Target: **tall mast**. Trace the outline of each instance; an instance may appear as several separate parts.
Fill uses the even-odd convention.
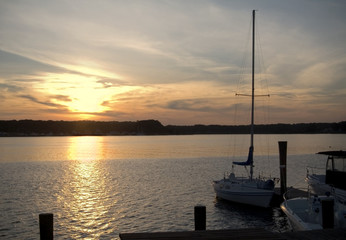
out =
[[[254,97],[255,99],[254,93],[255,87],[254,89],[255,71],[255,11],[254,9],[252,13],[253,17],[252,42],[252,93],[251,98],[252,98],[251,117],[251,138],[250,149],[251,147],[253,152],[254,138]],[[253,173],[253,163],[251,163],[250,170],[250,178],[252,181]]]

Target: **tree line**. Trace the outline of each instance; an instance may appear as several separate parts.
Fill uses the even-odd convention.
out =
[[[196,125],[184,126],[170,125],[164,126],[157,120],[126,121],[122,122],[114,121],[71,121],[17,120],[0,120],[0,136],[72,136],[103,135],[172,135],[205,134],[249,134],[250,130],[250,125],[239,125],[235,126],[229,125]],[[280,124],[258,125],[253,126],[256,134],[306,134],[329,133],[337,134],[338,133],[346,133],[346,121],[335,123],[309,123],[287,124]]]

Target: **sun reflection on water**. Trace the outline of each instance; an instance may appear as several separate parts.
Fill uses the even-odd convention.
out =
[[[109,216],[111,209],[116,203],[116,198],[114,198],[114,191],[107,180],[108,174],[105,168],[103,158],[104,157],[102,137],[75,137],[70,139],[69,156],[69,167],[65,172],[65,176],[62,176],[64,180],[64,185],[61,192],[57,198],[59,204],[63,210],[59,218],[64,219],[61,221],[61,227],[66,229],[69,233],[70,237],[75,239],[80,238],[98,238],[102,235],[109,234],[115,231],[113,226],[110,225]]]
[[[104,144],[103,140],[105,139],[102,137],[95,136],[89,137],[91,136],[88,136],[84,137],[71,137],[69,140],[70,146],[69,144],[68,155],[68,160],[87,161],[96,161],[101,160],[105,158]]]

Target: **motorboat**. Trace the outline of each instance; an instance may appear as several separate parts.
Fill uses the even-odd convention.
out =
[[[346,201],[346,151],[326,151],[317,153],[328,156],[326,162],[325,169],[322,170],[314,167],[307,167],[307,175],[305,180],[312,189],[316,194],[323,194],[326,192],[334,192],[335,196],[342,201]]]
[[[299,197],[289,198],[289,190],[284,196],[284,202],[280,206],[282,210],[287,216],[293,231],[297,231],[312,230],[330,228],[346,228],[346,207],[345,202],[341,202],[328,192],[324,195],[314,195],[309,191],[307,197]]]

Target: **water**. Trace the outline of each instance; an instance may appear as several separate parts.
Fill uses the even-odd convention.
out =
[[[56,239],[117,239],[120,232],[182,231],[194,229],[193,211],[195,205],[202,204],[207,207],[207,229],[222,229],[256,227],[262,227],[275,232],[288,231],[287,219],[279,208],[261,209],[216,200],[211,184],[212,180],[221,178],[224,172],[230,169],[232,160],[245,159],[248,149],[248,136],[212,135],[195,135],[191,136],[145,136],[69,137],[44,137],[0,138],[0,239],[39,239],[38,217],[39,213],[49,212],[54,213],[54,234]],[[279,177],[277,140],[288,141],[288,185],[303,185],[307,165],[315,165],[324,167],[325,157],[313,154],[319,151],[345,149],[346,135],[256,135],[255,162],[255,174],[259,172],[274,177]]]

